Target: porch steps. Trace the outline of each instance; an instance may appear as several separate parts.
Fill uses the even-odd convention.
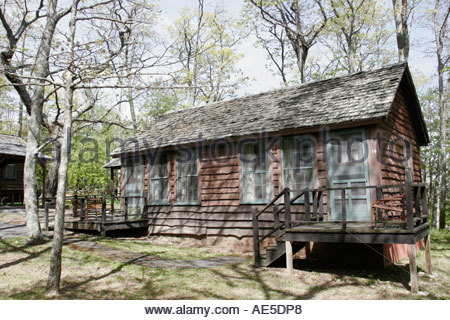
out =
[[[260,255],[261,259],[260,266],[265,267],[270,267],[276,265],[285,264],[286,254],[285,240],[282,238],[276,238],[276,245],[272,246],[266,246],[264,253]],[[294,254],[301,250],[305,246],[306,242],[292,242],[293,255]]]

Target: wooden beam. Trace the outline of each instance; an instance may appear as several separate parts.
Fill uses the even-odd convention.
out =
[[[253,208],[252,212],[253,222],[253,237],[254,257],[254,262],[256,266],[260,266],[261,264],[260,248],[259,243],[259,235],[258,214],[258,209],[254,208]]]
[[[405,191],[406,197],[405,201],[406,201],[407,227],[408,230],[413,230],[414,226],[413,204],[412,195],[412,189],[411,182],[407,181],[405,187]]]
[[[410,282],[411,292],[414,293],[418,293],[418,285],[417,274],[416,253],[416,249],[415,244],[409,244],[408,247],[408,253],[410,269]]]
[[[431,254],[430,235],[428,234],[424,239],[425,245],[425,249],[426,267],[426,271],[429,275],[430,274],[432,273]]]
[[[287,241],[285,242],[286,260],[286,271],[288,275],[291,275],[293,271],[293,254],[292,243],[291,241]]]

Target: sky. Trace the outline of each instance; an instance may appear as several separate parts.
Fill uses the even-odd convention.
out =
[[[264,50],[254,46],[255,37],[252,37],[240,45],[237,50],[243,53],[244,57],[239,61],[238,66],[244,73],[244,75],[254,80],[246,84],[237,94],[240,96],[262,92],[281,87],[281,77],[272,74],[265,66],[269,63]],[[424,47],[428,42],[433,40],[432,35],[430,32],[419,26],[419,23],[415,23],[410,31],[411,45],[409,63],[413,76],[418,76],[415,78],[424,78],[420,74],[428,78],[433,78],[436,73],[436,58],[432,55],[427,55],[422,52]],[[198,4],[198,0],[160,0],[159,4],[161,11],[161,18],[159,28],[163,29],[174,21],[179,15],[182,8],[186,6],[193,8],[197,8]],[[234,16],[238,17],[244,2],[241,0],[216,0],[221,2],[228,12]],[[216,2],[215,0],[206,0],[205,3],[209,8],[213,7]],[[387,8],[392,8],[392,0],[384,0]],[[421,81],[416,81],[416,86],[421,84]],[[392,17],[392,29],[395,24]],[[391,15],[391,11],[385,13]]]

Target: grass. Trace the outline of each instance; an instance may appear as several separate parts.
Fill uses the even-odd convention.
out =
[[[211,269],[174,269],[152,268],[131,264],[121,263],[97,256],[91,252],[83,252],[65,246],[63,253],[62,291],[60,299],[448,299],[450,295],[450,233],[432,231],[432,243],[433,277],[420,273],[419,278],[419,290],[429,292],[428,296],[413,295],[408,291],[409,271],[407,261],[383,270],[377,269],[317,266],[297,263],[297,268],[292,276],[286,276],[284,268],[253,268],[250,259],[244,263]],[[23,238],[0,240],[0,299],[46,299],[44,292],[48,272],[51,243],[30,247],[25,246]],[[209,258],[231,254],[224,249],[220,251],[174,243],[162,244],[151,244],[148,240],[128,239],[102,239],[93,237],[88,239],[104,244],[140,253],[144,253],[164,258],[191,259]],[[425,267],[424,251],[419,251],[418,256],[419,271],[423,271]]]

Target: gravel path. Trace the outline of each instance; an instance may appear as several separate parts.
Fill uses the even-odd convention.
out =
[[[0,221],[0,237],[1,239],[5,239],[22,236],[26,236],[27,232],[25,224],[15,225],[16,224],[2,223]]]

